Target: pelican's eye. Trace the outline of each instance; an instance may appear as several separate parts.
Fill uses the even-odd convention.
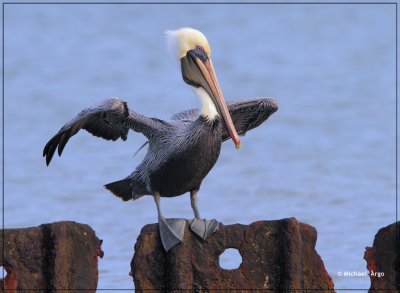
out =
[[[205,51],[203,47],[199,45],[197,45],[195,49],[196,50],[201,52],[205,54]]]

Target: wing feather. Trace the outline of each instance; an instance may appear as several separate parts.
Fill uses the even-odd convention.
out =
[[[227,102],[228,109],[234,124],[235,128],[239,135],[244,135],[248,131],[257,127],[269,118],[272,114],[278,110],[278,103],[272,98],[252,98],[254,99],[249,99]],[[200,114],[198,109],[192,109],[176,113],[172,118],[173,120],[188,121],[194,121]],[[222,141],[228,140],[230,137],[225,126],[222,135]]]
[[[228,109],[232,118],[235,128],[239,135],[245,135],[246,132],[259,126],[269,118],[272,114],[278,110],[278,103],[272,98],[256,98],[252,99],[249,99],[231,102],[228,102]],[[227,141],[230,137],[225,126],[222,135],[222,141]]]
[[[177,113],[172,116],[172,120],[187,121],[192,121],[196,119],[199,115],[199,109],[195,108],[197,109],[191,109],[187,110]]]
[[[93,135],[104,139],[114,141],[120,138],[125,141],[127,137],[129,129],[142,133],[149,139],[156,131],[161,131],[166,124],[161,120],[147,117],[139,114],[131,110],[127,107],[127,103],[115,97],[112,97],[95,106],[87,108],[83,110],[68,122],[48,141],[43,150],[43,156],[46,157],[46,164],[49,165],[57,148],[60,157],[70,138],[77,133],[80,129],[84,129]]]

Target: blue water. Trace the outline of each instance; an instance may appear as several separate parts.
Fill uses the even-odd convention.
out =
[[[272,96],[279,100],[280,108],[265,124],[243,137],[241,150],[237,151],[230,140],[224,143],[218,163],[204,181],[199,196],[199,207],[204,217],[217,219],[225,224],[244,223],[293,217],[318,229],[317,249],[334,281],[336,289],[369,287],[369,278],[339,277],[338,273],[348,271],[365,272],[366,266],[363,256],[365,246],[371,246],[377,230],[395,221],[395,5],[299,5],[141,5],[125,4],[103,5],[95,4],[67,5],[55,4],[17,5],[5,4],[5,109],[5,174],[5,227],[27,227],[60,220],[71,220],[89,224],[103,241],[104,258],[99,261],[99,289],[133,288],[132,278],[128,275],[135,242],[142,226],[157,221],[156,209],[152,197],[146,197],[134,202],[124,203],[105,190],[102,185],[125,177],[140,163],[145,151],[133,158],[134,151],[146,140],[142,135],[131,132],[127,142],[106,142],[83,132],[71,139],[61,159],[56,156],[48,169],[41,155],[46,142],[65,122],[82,109],[110,96],[118,96],[126,100],[131,108],[140,113],[166,119],[176,112],[200,105],[195,96],[182,80],[178,64],[166,51],[164,31],[185,26],[197,27],[206,34],[212,46],[212,59],[226,99]],[[162,200],[163,210],[170,217],[192,217],[189,196]]]

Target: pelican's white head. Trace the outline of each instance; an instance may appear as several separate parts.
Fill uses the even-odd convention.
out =
[[[211,48],[204,34],[197,30],[190,28],[182,28],[180,29],[166,32],[167,39],[170,52],[176,55],[180,61],[183,80],[192,87],[202,102],[202,116],[208,120],[213,121],[221,114],[227,129],[237,148],[240,148],[240,142],[221,90],[211,61]]]
[[[166,35],[168,48],[171,54],[175,55],[179,59],[185,57],[188,51],[193,50],[198,46],[202,47],[209,58],[211,55],[211,49],[207,39],[203,33],[197,30],[192,28],[187,27],[185,28],[181,28],[177,30],[172,30],[166,31]]]

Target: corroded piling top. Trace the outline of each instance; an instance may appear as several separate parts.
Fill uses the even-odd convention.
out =
[[[18,292],[22,290],[29,290],[33,292],[52,292],[56,290],[84,290],[88,292],[96,292],[98,280],[98,257],[104,257],[101,248],[102,241],[97,238],[94,231],[87,225],[77,223],[69,221],[41,225],[38,227],[3,230],[4,241],[0,240],[0,251],[5,251],[0,256],[0,263],[4,268],[7,274],[4,280],[0,280],[0,288],[9,292]]]
[[[226,226],[220,223],[220,229],[204,241],[186,228],[184,242],[174,247],[167,254],[163,249],[159,236],[157,224],[146,225],[142,230],[135,246],[135,254],[131,263],[131,273],[138,293],[141,289],[166,290],[170,292],[186,289],[190,291],[211,291],[221,289],[247,290],[252,289],[271,289],[287,291],[293,289],[318,289],[319,291],[332,292],[334,287],[331,279],[324,267],[322,260],[315,250],[317,235],[316,229],[293,218],[274,221],[260,221],[247,225],[238,224]],[[237,248],[242,256],[242,262],[238,269],[228,270],[221,268],[219,264],[219,256],[228,248]]]
[[[371,282],[371,286],[369,292],[385,291],[389,292],[390,291],[397,292],[400,288],[400,255],[399,251],[400,239],[400,222],[396,222],[379,230],[374,238],[373,247],[366,247],[364,258],[367,262],[367,269],[368,269]]]

